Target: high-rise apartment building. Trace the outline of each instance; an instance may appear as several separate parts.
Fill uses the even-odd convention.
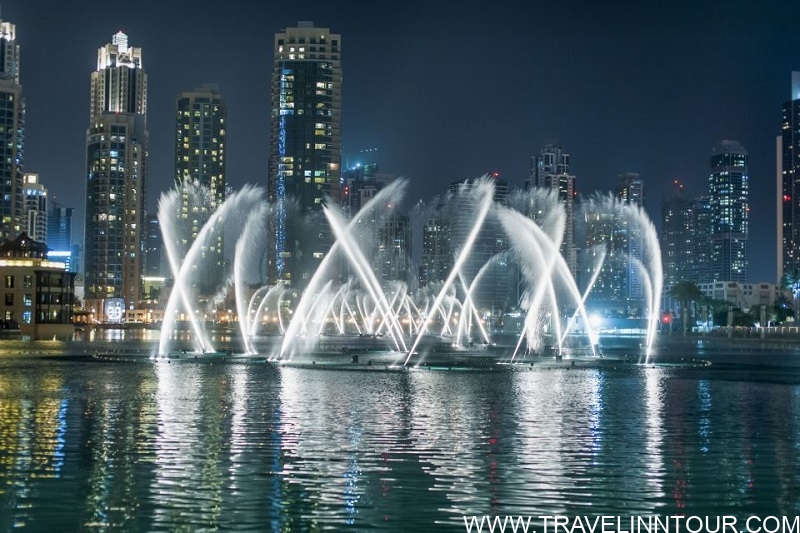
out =
[[[165,272],[162,270],[163,254],[163,237],[159,220],[157,214],[149,214],[146,216],[145,239],[145,260],[144,275],[151,277],[163,277]]]
[[[23,193],[25,208],[25,230],[28,236],[32,239],[39,242],[46,243],[47,241],[48,219],[47,202],[47,190],[39,181],[39,175],[35,173],[24,173],[24,189]]]
[[[577,279],[578,263],[575,239],[575,201],[577,194],[574,175],[570,174],[570,156],[559,146],[548,144],[543,148],[539,154],[531,158],[531,171],[530,176],[526,183],[526,189],[533,187],[548,189],[556,191],[559,199],[562,203],[566,212],[566,223],[564,239],[561,246],[561,252],[568,266],[573,277]]]
[[[749,208],[749,186],[748,153],[737,141],[722,141],[714,147],[710,159],[709,192],[712,225],[711,232],[711,281],[728,281],[746,283],[748,262],[747,251]]]
[[[661,207],[662,222],[661,241],[661,248],[664,267],[664,287],[666,294],[676,283],[689,280],[689,267],[691,263],[691,222],[690,203],[685,194],[684,186],[676,180],[673,184],[672,195],[668,199],[663,201]]]
[[[511,297],[509,283],[511,275],[508,255],[510,246],[505,230],[497,218],[489,216],[485,219],[481,228],[474,240],[468,258],[461,268],[461,272],[464,282],[469,286],[480,276],[479,282],[473,288],[472,301],[484,318],[498,318],[511,305],[510,301]],[[444,208],[443,213],[448,227],[447,234],[448,254],[455,259],[463,248],[475,224],[476,207],[483,200],[475,195],[476,187],[480,186],[480,180],[469,179],[451,183],[450,188],[452,202]],[[491,174],[488,178],[491,182],[494,193],[493,199],[497,204],[508,205],[509,187],[507,181],[496,174]],[[441,280],[446,279],[449,269]],[[456,289],[463,292],[463,286]]]
[[[706,195],[692,200],[689,205],[690,229],[690,257],[687,266],[687,280],[700,284],[713,281],[711,258],[712,254],[711,243],[711,238],[713,226],[712,210],[710,197]]]
[[[127,34],[119,32],[112,37],[112,42],[98,49],[97,69],[91,74],[91,89],[89,127],[87,135],[87,193],[85,235],[85,284],[86,304],[102,316],[106,309],[117,309],[122,300],[127,309],[132,309],[141,295],[141,278],[143,263],[143,234],[147,168],[148,134],[146,123],[147,93],[147,77],[143,69],[141,49],[129,46]]]
[[[391,211],[387,218],[380,226],[378,232],[378,245],[375,269],[377,278],[383,282],[400,281],[408,285],[410,281],[411,247],[411,224],[408,216],[397,213],[396,206],[392,205],[387,208]]]
[[[450,229],[440,209],[434,214],[425,220],[422,229],[422,253],[418,270],[418,282],[419,288],[434,287],[440,282],[446,279],[454,263],[454,259],[451,254],[450,237]]]
[[[63,206],[55,202],[51,202],[51,206],[48,212],[47,223],[48,227],[47,232],[47,236],[48,258],[54,259],[60,261],[64,261],[69,272],[78,272],[78,251],[72,240],[72,220],[74,209]]]
[[[25,107],[20,80],[19,46],[16,40],[16,32],[14,24],[0,20],[0,238],[15,238],[24,228],[23,167],[24,151]]]
[[[638,223],[627,220],[622,220],[622,225],[619,246],[619,252],[626,256],[627,272],[625,279],[625,293],[631,305],[635,305],[643,296],[643,289],[641,273],[639,265],[643,263],[644,257],[643,229]],[[644,182],[640,175],[635,173],[619,174],[614,191],[614,196],[624,203],[640,209],[644,209]]]
[[[206,85],[199,89],[181,93],[177,101],[175,144],[175,181],[177,186],[192,185],[201,189],[205,193],[190,198],[188,187],[182,187],[181,210],[179,215],[177,236],[180,240],[178,248],[185,253],[215,210],[225,201],[226,106],[216,86]],[[210,294],[216,291],[222,282],[224,274],[223,233],[221,223],[202,248],[193,278],[201,293]],[[155,266],[148,263],[148,271]]]
[[[320,215],[326,196],[338,201],[341,171],[341,104],[342,98],[341,37],[325,28],[316,27],[310,22],[302,22],[275,35],[272,80],[271,137],[268,184],[269,198],[277,203],[271,229],[273,245],[266,258],[269,282],[282,281],[296,289],[304,286],[327,252],[331,242],[330,230]],[[293,216],[288,206],[295,201],[300,215]]]
[[[782,105],[781,133],[777,140],[777,189],[778,193],[777,226],[778,233],[777,254],[777,279],[779,283],[785,272],[800,272],[800,71],[792,72],[791,99]]]
[[[643,208],[644,206],[644,181],[638,173],[624,173],[619,175],[614,190],[614,196],[625,203]]]

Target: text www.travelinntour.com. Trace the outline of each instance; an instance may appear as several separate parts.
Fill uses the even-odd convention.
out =
[[[572,517],[555,515],[525,516],[462,516],[467,533],[800,533],[800,516],[750,516],[745,518],[732,516],[576,516]]]

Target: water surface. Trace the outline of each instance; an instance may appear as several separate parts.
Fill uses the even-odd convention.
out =
[[[9,344],[0,359],[0,529],[173,531],[194,530],[464,530],[462,515],[631,514],[795,515],[800,513],[800,375],[796,369],[719,368],[647,368],[629,365],[599,369],[369,372],[340,369],[286,368],[260,362],[203,364],[100,361],[89,358],[81,345],[38,344],[39,355],[27,355],[25,347]]]

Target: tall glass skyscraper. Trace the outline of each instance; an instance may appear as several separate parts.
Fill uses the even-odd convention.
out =
[[[644,246],[642,228],[637,224],[630,225],[626,222],[620,236],[621,252],[627,256],[626,296],[632,305],[641,300],[643,293],[642,277],[637,262],[642,263],[644,259]],[[644,209],[644,181],[638,173],[625,173],[619,175],[614,190],[614,196],[623,202]]]
[[[275,35],[272,83],[271,134],[268,186],[270,200],[278,203],[272,222],[271,234],[273,243],[267,257],[267,274],[270,282],[283,281],[298,289],[304,286],[326,253],[331,241],[327,223],[320,215],[327,195],[338,202],[341,171],[341,124],[342,74],[340,57],[341,37],[325,28],[314,27],[312,22],[300,22],[297,27],[289,28]],[[289,207],[293,202],[298,214]]]
[[[105,313],[109,299],[114,299],[117,306],[122,298],[127,309],[132,309],[141,295],[144,213],[147,168],[148,132],[146,125],[147,77],[142,67],[142,49],[129,46],[127,34],[119,32],[112,37],[112,41],[98,50],[97,69],[91,75],[90,121],[87,136],[87,194],[85,236],[85,279],[86,305],[97,313]]]
[[[777,223],[778,235],[777,280],[781,280],[785,272],[800,271],[800,72],[796,71],[792,73],[791,99],[782,105],[782,116],[781,133],[778,138],[777,157],[778,219]]]
[[[684,186],[675,179],[673,185],[671,197],[663,201],[661,205],[662,224],[661,239],[661,247],[664,266],[664,284],[665,294],[668,295],[671,287],[682,281],[688,280],[689,265],[692,257],[691,250],[691,219],[690,204],[685,194]]]
[[[749,209],[748,205],[749,189],[748,152],[736,141],[722,141],[714,147],[710,159],[709,192],[711,215],[711,276],[713,281],[728,281],[746,283],[748,262],[747,249]]]
[[[25,117],[25,107],[20,80],[19,46],[16,40],[15,25],[8,22],[0,21],[0,238],[14,238],[23,230],[24,219],[23,172]]]
[[[185,253],[215,210],[225,201],[226,106],[216,86],[207,85],[195,90],[181,93],[177,101],[175,144],[175,181],[177,186],[192,185],[201,187],[205,194],[190,195],[188,187],[183,187],[178,234],[180,241],[179,248]],[[223,242],[222,225],[203,249],[193,277],[201,293],[208,294],[215,292],[222,282],[224,273]]]
[[[536,187],[554,190],[563,204],[567,215],[564,239],[561,246],[561,252],[568,266],[573,277],[577,278],[578,272],[578,266],[577,249],[575,241],[575,200],[577,193],[575,183],[576,177],[570,173],[570,156],[559,146],[548,144],[543,148],[539,154],[531,158],[531,171],[530,176],[526,183],[526,189]]]
[[[39,175],[35,173],[24,173],[24,180],[25,222],[23,226],[24,230],[30,238],[39,242],[45,243],[49,240],[47,234],[48,228],[47,189],[39,181]]]
[[[77,260],[78,256],[78,252],[72,241],[72,218],[74,209],[52,202],[49,207],[47,221],[48,228],[47,235],[48,258],[66,262],[67,270],[71,272],[78,272],[78,267]]]

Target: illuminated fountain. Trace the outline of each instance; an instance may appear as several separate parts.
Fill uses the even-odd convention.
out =
[[[253,214],[263,215],[266,203],[261,189],[249,185],[230,195],[210,216],[184,254],[178,244],[182,220],[179,215],[183,203],[193,206],[211,205],[208,189],[192,184],[187,184],[161,195],[158,216],[162,231],[164,245],[173,275],[174,284],[166,306],[157,355],[165,356],[170,353],[172,341],[171,334],[175,331],[180,311],[187,318],[192,334],[193,349],[197,353],[210,354],[216,352],[203,320],[197,309],[196,295],[193,286],[197,275],[203,268],[200,259],[203,251],[231,219],[236,219],[244,213],[247,217],[247,223],[241,225],[243,240],[252,240],[252,228],[257,221]],[[244,261],[237,263],[237,271],[241,269]]]
[[[663,270],[658,235],[652,222],[641,207],[607,195],[598,195],[584,202],[584,213],[589,214],[604,213],[613,215],[615,226],[625,228],[625,236],[629,253],[625,256],[631,263],[627,265],[631,277],[640,280],[643,289],[644,309],[643,314],[646,320],[645,349],[647,359],[651,356],[659,322],[661,296],[663,289]]]
[[[444,279],[414,292],[401,281],[383,282],[377,277],[371,247],[390,211],[384,205],[401,201],[407,182],[399,179],[384,187],[349,221],[335,204],[322,209],[335,239],[297,301],[290,301],[286,285],[258,286],[258,266],[267,245],[266,221],[275,211],[258,188],[248,187],[231,195],[210,217],[180,262],[174,213],[178,212],[182,195],[203,195],[196,187],[165,193],[159,204],[159,216],[175,283],[166,310],[159,354],[169,354],[171,335],[179,309],[188,317],[195,351],[208,353],[216,351],[194,308],[193,275],[201,252],[221,226],[238,228],[229,290],[234,293],[243,353],[289,362],[337,346],[350,347],[348,339],[382,350],[403,365],[420,365],[433,342],[445,353],[468,352],[492,345],[492,334],[485,326],[476,297],[487,272],[501,264],[516,267],[524,286],[518,304],[525,317],[515,342],[500,357],[513,361],[522,355],[574,353],[578,346],[585,355],[595,354],[599,343],[587,305],[612,245],[597,245],[588,281],[581,290],[561,252],[568,214],[554,192],[536,190],[518,194],[505,203],[496,202],[494,182],[488,178],[463,184],[432,209],[448,209],[440,217],[457,212],[465,225],[451,245],[455,255]],[[658,241],[653,225],[641,209],[608,197],[597,197],[585,202],[585,213],[604,212],[641,240],[641,253],[630,259],[642,284],[646,322],[645,347],[651,352],[658,322],[662,277]],[[508,248],[491,256],[476,254],[475,248],[488,225],[505,236]],[[267,355],[255,340],[267,331],[278,336],[278,346]],[[338,346],[331,338],[345,339]]]
[[[331,309],[330,299],[336,292],[331,293],[331,280],[334,275],[340,253],[345,253],[349,263],[357,272],[363,287],[370,293],[372,300],[385,321],[389,323],[388,331],[392,337],[395,349],[399,350],[405,347],[402,332],[398,335],[399,329],[396,318],[389,305],[386,297],[364,255],[353,237],[359,219],[358,215],[348,223],[343,220],[343,216],[336,212],[336,207],[328,207],[325,213],[336,235],[336,240],[319,265],[296,305],[292,319],[286,329],[282,346],[278,355],[278,359],[289,359],[298,353],[306,353],[317,341],[308,335],[314,330],[308,330],[309,320],[315,314],[320,317],[317,322],[323,322],[328,314],[319,310]],[[383,204],[399,200],[405,187],[405,180],[396,180],[376,194],[369,202],[364,205],[359,213],[383,212],[377,208]]]

